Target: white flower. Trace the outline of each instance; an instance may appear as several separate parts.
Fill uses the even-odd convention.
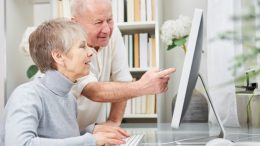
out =
[[[19,46],[19,48],[26,56],[30,56],[29,49],[29,37],[32,32],[37,28],[35,27],[27,27],[27,28],[23,35],[21,42]]]
[[[183,37],[188,36],[191,28],[191,21],[189,17],[183,16],[178,16],[180,17],[176,20],[169,20],[165,22],[164,23],[161,28],[161,38],[163,42],[169,46],[170,45],[174,42],[171,41],[174,39],[178,39]]]

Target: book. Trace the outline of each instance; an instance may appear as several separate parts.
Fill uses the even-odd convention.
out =
[[[63,4],[62,0],[57,0],[57,17],[60,18],[58,17],[63,17],[64,15],[64,9],[63,11],[64,7],[63,9]]]
[[[124,0],[118,0],[117,3],[117,22],[121,23],[124,22]]]
[[[152,11],[152,0],[146,0],[146,11],[147,17],[147,21],[152,21],[153,20]]]
[[[141,99],[141,114],[146,114],[146,109],[147,105],[146,100],[146,96],[142,96]]]
[[[139,35],[140,34],[136,33],[134,35],[134,67],[136,68],[140,68],[140,55],[139,52],[140,54],[139,41]]]
[[[146,113],[149,114],[155,114],[156,112],[155,110],[156,106],[155,108],[156,104],[156,100],[155,95],[147,95],[146,98]]]
[[[143,22],[147,21],[146,14],[146,0],[140,0],[140,21],[144,21]]]
[[[127,115],[131,114],[132,106],[132,99],[128,99],[127,102],[127,104],[125,110],[125,115]]]
[[[112,0],[112,8],[113,20],[116,22],[118,22],[117,17],[117,12],[118,14],[117,9],[117,0]]]
[[[140,11],[140,0],[134,0],[134,21],[140,21],[141,20]]]
[[[129,35],[123,35],[124,43],[125,46],[128,59],[128,66],[130,66],[129,55]]]
[[[156,17],[155,14],[155,10],[156,12],[155,8],[155,4],[156,6],[155,1],[156,0],[151,0],[151,4],[152,16],[152,21],[154,21]]]
[[[68,0],[62,0],[63,8],[63,17],[70,18],[71,18],[70,4],[70,1]]]
[[[151,51],[152,52],[151,59],[151,65],[152,67],[156,67],[157,66],[156,59],[157,52],[156,51],[156,39],[153,37],[151,37],[151,48],[152,46]]]
[[[127,22],[133,22],[134,20],[134,0],[127,0]]]
[[[148,67],[148,33],[140,33],[139,36],[140,41],[139,42],[140,58],[140,68],[145,69],[149,68]]]
[[[131,68],[135,67],[133,66],[133,62],[134,58],[133,60],[134,53],[133,55],[134,52],[133,49],[134,49],[133,45],[134,47],[133,34],[130,34],[129,37],[129,45],[128,50],[129,54],[128,52],[129,58],[129,67]]]

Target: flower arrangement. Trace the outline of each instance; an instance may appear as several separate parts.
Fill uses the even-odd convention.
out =
[[[24,33],[20,44],[19,47],[20,49],[26,56],[30,56],[29,49],[29,37],[32,32],[37,28],[33,27],[28,27]],[[36,65],[34,64],[32,65],[30,65],[26,72],[26,74],[29,79],[33,77],[38,71],[38,69]]]
[[[165,22],[164,23],[161,28],[161,39],[167,46],[167,50],[170,50],[176,47],[181,46],[184,50],[185,54],[186,52],[186,46],[185,44],[189,35],[191,27],[191,20],[189,17],[185,16],[178,16],[180,17],[176,20],[169,20]]]

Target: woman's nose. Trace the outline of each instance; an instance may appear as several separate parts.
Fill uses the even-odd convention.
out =
[[[88,48],[87,52],[87,56],[90,57],[92,57],[93,53],[92,49],[90,48]]]

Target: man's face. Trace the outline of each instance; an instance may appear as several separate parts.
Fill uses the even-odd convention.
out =
[[[83,26],[83,27],[87,33],[87,43],[92,47],[103,47],[108,45],[110,37],[111,37],[114,23],[112,17],[112,9],[111,4],[106,2],[102,3],[93,2],[83,14],[75,18],[75,19],[79,24]]]

